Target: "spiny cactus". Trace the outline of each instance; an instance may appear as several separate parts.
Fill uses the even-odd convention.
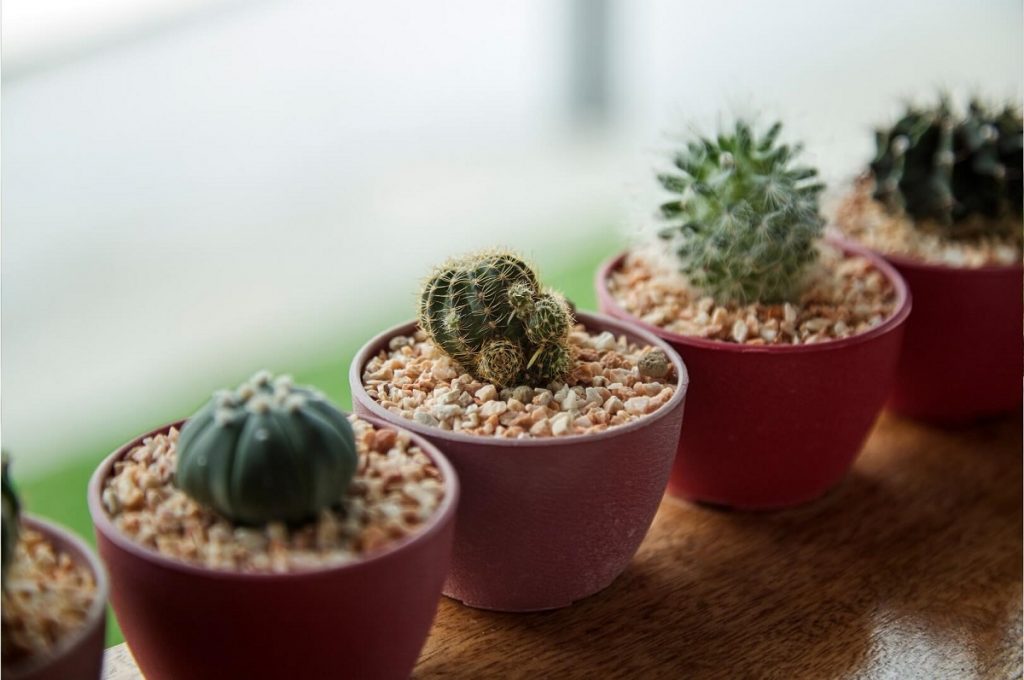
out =
[[[430,276],[421,293],[419,324],[434,343],[476,378],[503,387],[523,383],[537,385],[564,378],[572,367],[573,356],[568,339],[572,324],[572,315],[564,298],[557,293],[542,289],[534,271],[518,257],[506,252],[495,252],[474,255],[446,263]]]
[[[971,101],[964,116],[955,115],[947,97],[940,97],[937,104],[929,108],[908,107],[892,128],[876,130],[876,155],[870,166],[875,182],[874,197],[893,211],[904,211],[915,220],[931,220],[945,227],[950,237],[969,236],[974,226],[968,218],[981,217],[992,222],[1011,215],[1021,219],[1024,197],[1024,140],[1021,111],[1009,105],[998,111],[990,109],[976,100]]]
[[[758,137],[747,122],[737,121],[732,132],[719,134],[715,140],[700,136],[675,155],[674,166],[681,172],[658,175],[663,188],[681,196],[661,206],[660,213],[672,225],[661,230],[660,237],[671,242],[680,261],[680,268],[692,285],[723,302],[777,302],[792,298],[798,291],[804,268],[818,257],[815,242],[825,225],[817,206],[823,185],[815,181],[817,170],[792,163],[802,147],[776,143],[782,123],[776,123],[762,136]]]
[[[177,445],[176,485],[193,499],[240,524],[263,524],[274,521],[295,523],[313,518],[321,510],[341,502],[358,465],[353,429],[347,418],[314,389],[294,386],[289,376],[273,377],[263,370],[233,391],[220,391],[183,426]]]
[[[3,454],[1,463],[2,467],[0,485],[2,492],[2,536],[0,540],[2,552],[2,571],[0,571],[0,578],[5,582],[7,570],[14,560],[20,531],[20,500],[13,487],[9,474],[9,461],[5,453]]]

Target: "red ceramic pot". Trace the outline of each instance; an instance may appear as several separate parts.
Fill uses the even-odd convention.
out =
[[[21,522],[24,527],[42,534],[61,552],[66,553],[77,564],[85,565],[92,574],[96,585],[96,596],[81,627],[59,641],[49,653],[26,658],[17,664],[3,667],[3,677],[7,680],[98,680],[101,676],[104,650],[106,623],[106,605],[108,597],[108,583],[106,573],[98,557],[83,541],[63,527],[31,515],[22,515]]]
[[[751,346],[681,335],[639,321],[622,308],[607,289],[608,275],[622,264],[624,253],[605,262],[597,274],[596,285],[601,311],[632,321],[671,343],[685,360],[692,380],[686,427],[682,434],[668,492],[682,498],[744,509],[773,509],[799,504],[819,497],[838,482],[849,469],[884,404],[894,378],[905,323],[911,308],[910,292],[897,272],[879,257],[858,246],[836,243],[845,253],[865,256],[890,280],[898,296],[894,314],[871,331],[849,338],[809,345]]]
[[[440,469],[448,491],[438,510],[420,531],[365,559],[343,565],[284,574],[248,573],[213,570],[171,559],[132,541],[116,529],[101,503],[100,492],[115,463],[147,437],[168,431],[167,425],[123,445],[102,463],[90,481],[88,499],[101,555],[110,571],[112,604],[134,658],[148,680],[326,678],[408,678],[433,621],[449,561],[459,483],[449,463],[429,442],[413,434],[412,439]],[[368,417],[376,425],[392,426]]]
[[[640,344],[658,347],[670,358],[679,377],[675,395],[662,409],[637,421],[596,434],[528,439],[510,439],[470,435],[422,425],[385,410],[365,392],[361,378],[364,366],[397,335],[412,335],[417,325],[411,322],[388,330],[367,343],[354,358],[349,374],[355,413],[374,415],[417,432],[443,450],[458,472],[463,488],[450,572],[443,593],[473,607],[505,611],[532,611],[559,608],[604,589],[624,570],[645,536],[665,488],[680,431],[688,379],[686,366],[669,346],[644,330],[604,317],[578,312],[577,316],[591,332],[610,331]]]
[[[903,415],[939,423],[955,424],[969,422],[982,417],[1021,410],[1024,363],[1024,269],[1021,265],[960,268],[926,263],[894,255],[884,255],[886,259],[903,275],[914,296],[914,311],[907,323],[903,348],[889,405],[891,409]]]

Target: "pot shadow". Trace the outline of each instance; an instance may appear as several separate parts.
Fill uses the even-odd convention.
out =
[[[951,431],[933,428],[888,416],[882,417],[851,474],[832,493],[807,506],[774,513],[725,512],[667,499],[631,566],[606,590],[559,611],[531,614],[510,614],[470,609],[446,599],[417,670],[416,677],[480,677],[809,678],[862,676],[882,671],[891,676],[946,677],[972,668],[983,677],[1002,676],[1020,662],[1021,537],[1021,445],[1019,421],[1003,420]]]

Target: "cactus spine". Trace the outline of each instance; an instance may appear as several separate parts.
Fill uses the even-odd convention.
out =
[[[20,512],[21,506],[19,498],[15,491],[8,472],[9,464],[7,456],[3,455],[0,486],[2,491],[2,536],[0,540],[2,552],[2,569],[0,576],[5,583],[8,568],[14,562],[20,531]]]
[[[692,285],[723,302],[777,302],[796,296],[805,267],[817,258],[816,242],[825,224],[819,213],[819,195],[824,186],[816,181],[817,170],[792,163],[802,147],[776,143],[782,126],[776,123],[760,138],[745,121],[737,121],[732,132],[719,134],[716,139],[701,137],[691,142],[673,158],[677,172],[662,174],[657,178],[665,189],[680,196],[660,206],[661,216],[670,223],[659,235],[673,245],[682,270]]]
[[[176,485],[196,501],[241,524],[263,524],[274,521],[299,522],[313,518],[320,510],[341,503],[358,464],[353,430],[347,418],[314,389],[294,386],[289,376],[274,377],[262,370],[234,391],[220,391],[183,426],[177,445]]]
[[[542,289],[534,271],[518,257],[506,252],[493,252],[474,255],[446,263],[431,275],[422,289],[418,322],[434,343],[476,378],[503,387],[524,383],[541,385],[566,377],[572,366],[573,357],[568,338],[572,323],[572,315],[564,298],[555,292]]]
[[[947,98],[941,96],[937,104],[929,108],[908,107],[892,128],[876,130],[876,154],[870,166],[875,182],[874,197],[892,211],[904,211],[916,221],[932,221],[942,226],[950,237],[970,236],[978,222],[969,218],[981,217],[991,225],[1010,215],[1020,221],[1024,199],[1024,140],[1021,112],[1010,105],[996,112],[975,100],[971,101],[965,114],[960,116],[954,113]]]

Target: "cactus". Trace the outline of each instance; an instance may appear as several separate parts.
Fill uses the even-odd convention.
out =
[[[289,376],[275,378],[263,370],[233,391],[220,391],[182,427],[177,447],[176,485],[191,498],[239,524],[262,524],[274,521],[294,523],[314,518],[320,510],[341,503],[358,464],[353,430],[347,418],[314,389],[294,386]]]
[[[506,252],[494,252],[474,255],[446,263],[430,276],[421,293],[419,324],[435,344],[476,378],[504,388],[520,383],[541,385],[564,378],[572,368],[573,356],[568,340],[573,318],[568,305],[560,294],[542,289],[534,271],[518,257]]]
[[[2,552],[2,571],[0,571],[0,577],[5,583],[7,570],[14,560],[20,531],[20,512],[21,506],[19,498],[14,489],[8,472],[9,462],[5,453],[2,457],[2,471],[0,471],[2,494],[2,536],[0,540]]]
[[[994,227],[1002,218],[1013,215],[1020,221],[1024,199],[1024,153],[1022,143],[1022,119],[1020,110],[1008,105],[998,112],[986,107],[976,100],[971,101],[965,114],[957,117],[946,97],[940,97],[938,103],[930,108],[908,107],[892,128],[876,130],[876,155],[870,166],[875,182],[874,197],[892,211],[904,211],[916,221],[933,221],[942,226],[950,237],[969,236],[979,222],[968,218],[980,217]]]
[[[691,142],[673,158],[679,172],[658,175],[663,188],[680,196],[660,206],[661,217],[672,223],[658,234],[673,245],[682,271],[693,286],[723,302],[779,302],[796,296],[805,267],[817,258],[816,242],[825,224],[817,209],[822,184],[815,182],[816,170],[792,163],[802,148],[776,143],[782,126],[778,122],[759,138],[745,121],[737,121],[732,132],[719,134],[715,140],[703,137]]]

